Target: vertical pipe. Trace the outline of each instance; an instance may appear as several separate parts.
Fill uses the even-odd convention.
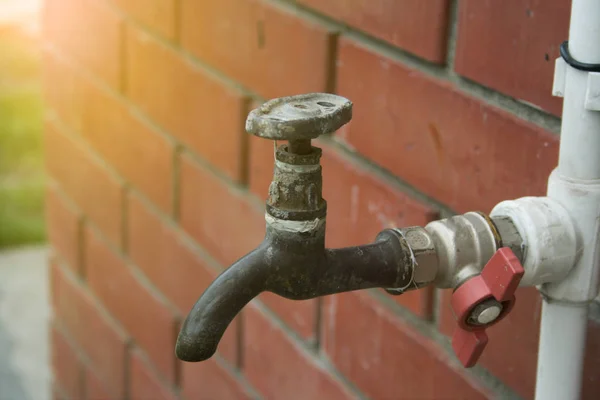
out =
[[[558,171],[561,175],[573,179],[583,179],[587,180],[600,178],[600,112],[586,110],[584,105],[587,86],[588,72],[581,71],[568,66],[566,73],[566,78],[562,121]],[[572,5],[569,38],[569,49],[573,58],[584,63],[600,63],[600,0],[573,0]]]
[[[569,210],[577,231],[579,258],[567,277],[562,282],[545,284],[540,289],[545,299],[543,303],[536,387],[536,400],[567,400],[578,399],[581,394],[582,377],[587,324],[588,305],[598,293],[598,276],[600,265],[600,236],[599,232],[600,210],[598,196],[600,188],[600,112],[585,109],[585,99],[589,73],[568,66],[566,72],[559,160],[559,165],[549,179],[548,196],[558,201]],[[584,63],[600,63],[600,0],[573,0],[572,4],[569,37],[569,49],[573,58]]]
[[[544,301],[542,308],[542,322],[541,327],[537,375],[536,400],[574,400],[580,398],[586,338],[588,308],[559,303],[551,303]]]

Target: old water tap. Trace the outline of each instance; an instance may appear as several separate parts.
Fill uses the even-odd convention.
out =
[[[193,307],[182,326],[176,345],[176,354],[181,360],[195,362],[209,359],[215,352],[219,342],[228,325],[244,306],[263,291],[269,291],[289,299],[300,300],[361,289],[382,288],[395,295],[433,284],[438,287],[454,289],[452,304],[457,316],[457,329],[453,339],[453,349],[466,367],[476,362],[487,341],[485,329],[499,321],[509,312],[515,302],[514,293],[521,280],[530,284],[534,282],[535,271],[526,273],[521,265],[526,248],[522,237],[510,216],[499,214],[491,217],[480,212],[472,212],[433,222],[426,226],[383,230],[371,244],[338,249],[325,249],[325,236],[327,203],[322,197],[321,150],[311,144],[311,140],[340,128],[352,119],[352,102],[342,97],[330,94],[309,94],[271,100],[249,114],[245,129],[250,133],[266,139],[288,141],[276,148],[274,174],[266,204],[266,234],[262,243],[223,272],[205,291]]]

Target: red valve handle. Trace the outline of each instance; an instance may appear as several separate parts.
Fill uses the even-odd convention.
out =
[[[480,274],[468,280],[456,289],[452,295],[451,304],[457,319],[458,326],[452,338],[452,345],[455,353],[463,365],[468,368],[476,364],[488,342],[488,338],[485,329],[497,323],[509,313],[516,301],[514,294],[524,273],[522,265],[510,248],[505,247],[500,249],[493,255]],[[492,320],[478,325],[469,320],[475,308],[492,299],[496,300],[502,306],[499,315]]]

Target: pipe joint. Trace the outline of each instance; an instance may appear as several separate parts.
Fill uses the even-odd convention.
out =
[[[404,240],[410,251],[415,272],[412,283],[408,289],[417,289],[430,284],[443,288],[456,288],[469,279],[480,274],[484,267],[496,252],[503,247],[509,247],[520,261],[523,256],[523,241],[519,232],[510,218],[502,216],[491,218],[480,212],[470,212],[463,215],[459,215],[429,223],[426,227],[411,227],[394,229]],[[391,294],[400,294],[399,290],[387,289]]]
[[[590,180],[584,180],[568,178],[560,174],[558,168],[550,175],[548,187],[548,195],[555,203],[560,204],[568,211],[570,226],[565,231],[569,236],[568,248],[566,243],[556,243],[556,246],[564,246],[563,251],[569,251],[569,256],[570,267],[561,279],[544,282],[539,289],[548,301],[568,303],[589,303],[598,296],[600,288],[600,228],[600,179]],[[561,251],[560,247],[555,251]]]
[[[387,292],[394,295],[399,295],[409,290],[418,289],[431,284],[435,279],[438,268],[438,259],[432,236],[422,227],[409,227],[400,229],[399,228],[392,230],[395,234],[399,235],[402,242],[408,250],[412,272],[412,276],[408,285],[403,288],[386,288]]]
[[[492,211],[490,215],[495,219],[502,218],[507,218],[511,220],[522,239],[523,254],[521,259],[525,273],[521,281],[520,286],[536,286],[548,282],[557,282],[563,280],[572,268],[577,258],[577,242],[575,226],[567,209],[559,202],[549,197],[525,197],[519,199],[501,202]]]

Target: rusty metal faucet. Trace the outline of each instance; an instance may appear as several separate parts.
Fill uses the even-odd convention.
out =
[[[249,114],[245,128],[249,133],[268,139],[289,141],[276,149],[274,175],[266,205],[266,236],[261,244],[222,273],[205,291],[193,307],[182,326],[176,345],[176,356],[185,361],[201,361],[211,357],[228,325],[246,304],[263,291],[269,291],[289,299],[300,300],[348,291],[378,287],[403,289],[412,282],[413,269],[410,250],[400,235],[391,230],[380,233],[373,244],[332,250],[325,248],[325,226],[327,203],[322,197],[321,150],[311,145],[311,140],[323,134],[333,132],[351,120],[353,103],[342,97],[329,94],[308,94],[271,100]]]

